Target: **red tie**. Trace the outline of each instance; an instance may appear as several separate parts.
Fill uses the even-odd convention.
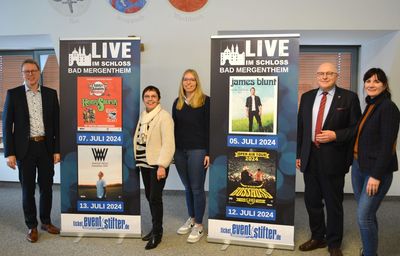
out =
[[[327,96],[325,96],[329,93],[325,92],[322,92],[323,96],[322,96],[318,112],[315,129],[315,135],[314,142],[316,146],[319,146],[319,144],[316,139],[316,136],[321,133],[323,119],[325,106],[326,104]]]

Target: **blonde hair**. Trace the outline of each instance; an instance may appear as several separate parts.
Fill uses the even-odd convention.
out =
[[[197,72],[193,69],[188,69],[184,71],[184,72],[181,79],[178,96],[178,99],[176,107],[177,110],[181,110],[184,104],[185,100],[185,92],[183,84],[184,78],[184,76],[188,73],[192,74],[194,77],[196,81],[196,88],[194,92],[193,91],[193,96],[190,101],[190,106],[193,108],[198,108],[204,105],[206,97],[202,90],[201,83]]]

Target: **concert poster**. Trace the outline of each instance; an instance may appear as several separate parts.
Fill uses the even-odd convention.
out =
[[[122,155],[122,148],[119,146],[93,145],[78,145],[78,159],[82,160],[78,162],[78,194],[80,200],[111,200],[122,201],[122,161],[121,163]],[[101,193],[99,193],[98,189],[103,189],[103,187],[107,189]]]
[[[122,131],[122,77],[77,77],[77,107],[78,131]]]
[[[227,197],[227,204],[231,206],[250,207],[274,207],[275,198],[276,176],[276,151],[272,150],[256,149],[251,149],[245,148],[241,149],[235,148],[230,148],[228,155]]]
[[[277,131],[277,124],[278,84],[278,76],[230,76],[229,95],[229,133],[233,134],[276,135]]]

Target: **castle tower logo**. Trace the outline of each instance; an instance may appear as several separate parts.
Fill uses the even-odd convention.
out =
[[[239,50],[238,44],[234,45],[235,44],[232,44],[230,49],[228,45],[224,51],[220,53],[220,65],[224,65],[229,63],[229,65],[236,66],[241,65],[245,65],[245,53],[244,51],[240,53]]]
[[[91,53],[87,54],[86,55],[86,51],[85,46],[79,46],[77,51],[76,48],[68,55],[69,66],[75,65],[74,64],[75,62],[77,66],[91,66],[91,62],[92,58]]]

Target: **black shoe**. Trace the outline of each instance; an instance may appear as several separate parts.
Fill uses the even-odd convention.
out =
[[[343,254],[340,248],[329,248],[328,250],[330,254],[330,256],[343,256]]]
[[[145,247],[146,250],[148,250],[156,248],[161,241],[162,237],[162,234],[153,234],[148,242]]]
[[[144,241],[149,241],[151,238],[153,234],[152,229],[149,233],[141,238],[143,242]]]

